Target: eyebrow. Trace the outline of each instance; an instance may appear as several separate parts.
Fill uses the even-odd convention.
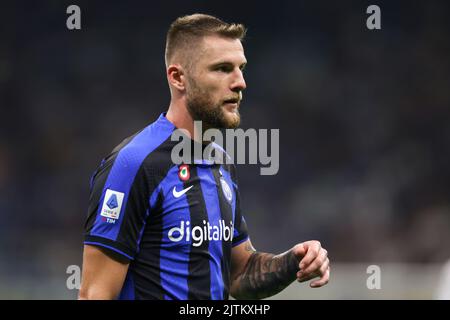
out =
[[[219,61],[221,62],[217,62],[210,65],[210,67],[215,68],[213,67],[226,66],[233,66],[235,65],[231,62],[227,61]],[[246,67],[247,63],[247,61],[243,63],[238,67],[242,70]]]

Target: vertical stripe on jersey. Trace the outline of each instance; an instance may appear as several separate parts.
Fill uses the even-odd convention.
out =
[[[162,209],[165,213],[162,218],[162,236],[160,254],[160,275],[162,288],[166,293],[163,298],[169,300],[175,299],[188,300],[188,281],[190,256],[189,245],[186,245],[186,222],[190,220],[190,214],[187,199],[185,195],[175,199],[173,192],[173,188],[180,192],[184,187],[183,183],[178,177],[178,166],[173,166],[158,187],[165,196],[164,200],[162,203]],[[175,242],[169,239],[168,235],[171,227],[176,223],[176,227],[180,227],[181,221],[183,221],[184,236],[179,242]],[[176,238],[180,233],[177,232],[171,235]],[[166,210],[170,206],[171,212]]]
[[[194,300],[198,299],[203,300],[210,300],[211,298],[210,290],[205,290],[205,288],[210,288],[211,283],[209,257],[210,259],[209,248],[209,241],[206,239],[203,240],[200,246],[193,246],[195,240],[192,239],[192,233],[191,235],[191,242],[192,242],[190,254],[189,267],[188,286],[189,290],[188,297],[189,300]],[[203,229],[205,225],[204,222],[208,222],[208,216],[205,205],[205,201],[202,193],[200,181],[197,171],[198,166],[190,166],[190,179],[184,183],[184,188],[194,186],[186,194],[190,210],[190,229],[192,230],[197,226]]]
[[[237,196],[235,190],[235,184],[232,179],[230,173],[226,170],[225,170],[223,166],[220,166],[219,169],[220,173],[217,171],[213,172],[215,173],[216,182],[218,187],[222,188],[219,179],[221,174],[225,180],[230,188],[232,192],[232,199],[231,204],[233,224],[235,224],[235,220],[236,200]],[[226,203],[230,204],[228,202],[223,195],[223,190],[222,193],[223,199]]]
[[[201,182],[201,188],[205,201],[209,224],[213,227],[215,226],[219,227],[221,218],[221,207],[219,204],[219,200],[217,190],[215,187],[216,183],[211,168],[207,168],[203,166],[200,166],[196,169]],[[211,294],[211,299],[216,300],[222,300],[224,292],[224,283],[221,270],[222,268],[222,241],[218,240],[209,241],[209,251],[212,258],[210,261]],[[212,237],[214,232],[210,232]]]
[[[244,218],[242,214],[240,203],[240,191],[238,187],[237,180],[236,169],[234,165],[230,165],[226,167],[230,171],[224,171],[224,174],[229,176],[231,181],[232,181],[235,197],[234,217],[234,221],[235,231],[233,239],[232,248],[240,244],[245,241],[249,238],[248,234],[247,225]]]
[[[216,191],[218,195],[219,203],[220,207],[221,217],[228,225],[230,220],[233,222],[233,226],[234,228],[235,206],[236,196],[228,172],[223,169],[223,167],[217,166],[213,172],[216,187]],[[223,290],[223,295],[224,299],[228,299],[229,294],[230,278],[230,274],[231,266],[230,268],[231,250],[231,239],[229,243],[222,242],[222,250],[223,254],[221,262],[223,283],[225,284]],[[232,192],[232,198],[231,205],[225,197],[223,192],[222,187],[220,180],[221,177],[223,177],[230,188]]]
[[[163,196],[159,189],[155,189],[150,199],[150,215],[145,229],[143,238],[145,241],[140,243],[139,250],[136,256],[136,259],[131,262],[129,269],[133,271],[133,277],[135,285],[135,291],[136,299],[150,299],[161,300],[164,296],[164,291],[162,288],[160,276],[160,249],[162,238],[162,228],[161,207],[164,200]]]
[[[135,300],[135,291],[134,282],[132,276],[132,270],[128,270],[125,281],[119,296],[118,299],[121,300]]]

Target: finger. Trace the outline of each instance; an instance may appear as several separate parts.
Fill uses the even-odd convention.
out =
[[[297,281],[301,283],[305,282],[310,280],[321,276],[319,273],[311,273],[313,274],[305,275],[304,275],[298,278]]]
[[[317,281],[313,281],[310,285],[311,288],[316,288],[321,287],[325,285],[329,282],[330,274],[330,267],[328,267],[326,271],[322,277],[318,280]]]
[[[325,273],[329,267],[330,262],[328,258],[326,258],[322,265],[321,265],[319,269],[307,274],[299,271],[296,275],[297,277],[297,281],[302,282],[304,282],[312,279],[316,277],[322,277]]]
[[[296,256],[298,260],[301,260],[305,255],[307,251],[307,249],[304,244],[305,243],[300,243],[295,246],[293,252],[294,250],[294,255]]]
[[[329,259],[328,257],[320,268],[320,274],[321,276],[325,274],[325,273],[329,267],[330,263]]]
[[[316,288],[321,287],[325,285],[329,282],[330,274],[330,269],[328,268],[325,273],[319,280],[313,281],[310,285],[311,288]]]
[[[316,277],[318,277],[322,276],[317,269],[315,272],[311,272],[307,274],[306,274],[301,271],[297,272],[296,276],[298,281],[301,282],[303,282],[312,279]]]
[[[318,242],[313,242],[306,245],[305,245],[307,250],[306,254],[300,262],[299,266],[301,270],[305,269],[317,256],[318,255],[321,248],[320,243]]]
[[[328,268],[330,263],[329,258],[326,258],[325,260],[318,270],[316,270],[308,274],[305,274],[299,271],[296,275],[297,276],[297,280],[303,280],[300,282],[303,282],[304,278],[309,277],[307,278],[311,279],[315,277],[322,277],[325,273]]]
[[[328,251],[322,248],[319,252],[315,259],[310,264],[310,265],[305,268],[306,269],[301,270],[304,275],[306,275],[310,273],[318,271],[327,259]]]

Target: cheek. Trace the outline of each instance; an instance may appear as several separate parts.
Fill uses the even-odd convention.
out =
[[[220,102],[223,98],[224,100],[225,84],[226,83],[225,79],[221,79],[215,75],[210,74],[207,73],[199,75],[197,79],[199,80],[195,82],[196,92],[202,95],[202,98],[210,101],[210,103],[216,104]]]
[[[223,98],[223,96],[221,92],[221,88],[218,87],[214,85],[210,85],[203,87],[203,90],[202,90],[206,98],[207,96],[209,100],[215,104],[220,102]]]
[[[214,74],[208,73],[210,74],[205,74],[204,78],[203,76],[204,81],[202,81],[203,83],[203,87],[212,94],[216,95],[220,95],[221,92],[225,90],[226,84],[227,82],[225,77],[220,77],[218,73],[212,73]]]

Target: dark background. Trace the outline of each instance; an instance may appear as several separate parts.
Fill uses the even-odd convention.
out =
[[[152,122],[167,109],[170,99],[165,73],[164,58],[165,32],[177,16],[199,12],[216,15],[226,21],[244,23],[249,30],[244,44],[248,63],[245,75],[247,86],[241,106],[243,128],[280,129],[280,170],[276,176],[260,176],[258,165],[238,166],[243,208],[255,247],[261,251],[282,252],[298,242],[318,238],[327,249],[333,262],[369,262],[442,263],[449,257],[450,229],[450,109],[449,70],[450,40],[449,4],[444,1],[278,1],[270,2],[248,1],[9,1],[0,3],[0,297],[54,297],[55,293],[39,291],[42,285],[59,290],[65,287],[65,271],[68,265],[81,265],[83,224],[87,211],[89,179],[101,159],[126,137]],[[366,7],[374,3],[381,7],[382,30],[366,29]],[[82,29],[71,31],[66,28],[66,7],[71,4],[80,5]]]

